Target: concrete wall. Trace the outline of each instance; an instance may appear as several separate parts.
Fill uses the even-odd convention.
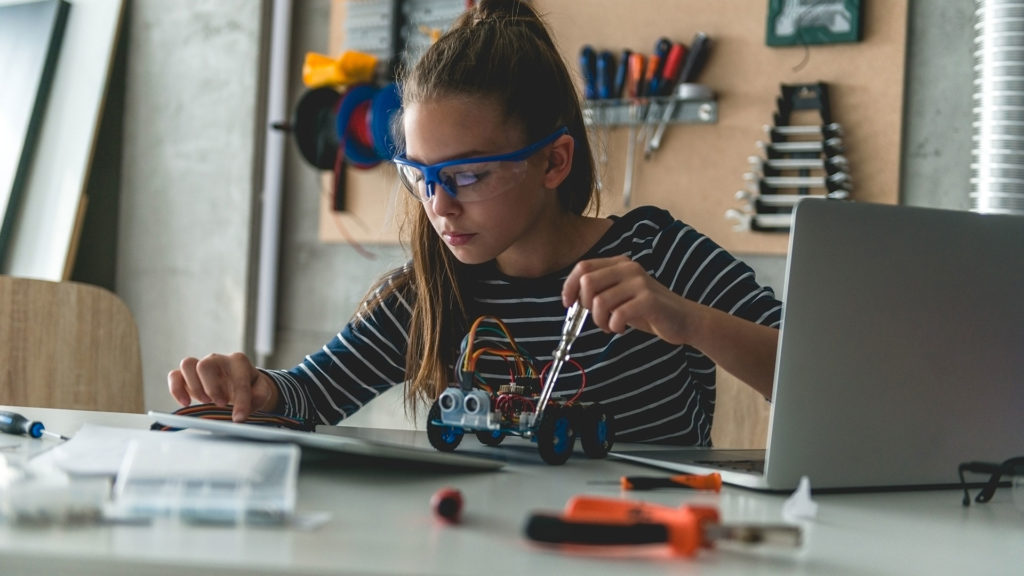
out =
[[[120,179],[121,203],[115,288],[137,316],[142,342],[147,408],[174,408],[165,388],[165,375],[183,356],[248,349],[248,311],[254,296],[251,283],[258,177],[260,85],[261,29],[267,3],[256,0],[197,1],[132,0],[126,25],[126,63]],[[945,0],[911,3],[905,112],[902,199],[907,204],[955,208],[968,207],[971,118],[973,2]],[[331,337],[350,315],[375,276],[405,259],[400,247],[368,246],[376,257],[369,261],[349,246],[320,244],[315,237],[320,179],[290,145],[286,164],[286,188],[283,202],[277,350],[265,365],[288,368]],[[291,103],[302,93],[299,71],[306,50],[326,52],[329,0],[298,0],[293,17]],[[357,416],[356,422],[400,426],[398,395],[391,395]],[[781,291],[785,259],[778,257],[749,257],[762,281]]]
[[[147,408],[173,407],[163,382],[167,373],[182,356],[245,349],[247,308],[252,295],[249,286],[257,125],[260,91],[262,3],[251,0],[182,1],[134,0],[125,14],[126,75],[123,115],[120,216],[117,262],[116,289],[132,310],[140,330]]]

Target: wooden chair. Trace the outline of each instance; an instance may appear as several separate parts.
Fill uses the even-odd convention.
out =
[[[138,331],[131,312],[116,295],[100,287],[74,282],[54,282],[0,275],[0,404],[22,406],[141,413],[143,409],[143,381]]]

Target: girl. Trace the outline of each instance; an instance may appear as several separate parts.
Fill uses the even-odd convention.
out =
[[[529,5],[515,0],[481,0],[429,49],[401,82],[403,107],[396,132],[405,151],[394,159],[402,181],[420,206],[411,209],[411,262],[383,277],[352,320],[322,349],[289,371],[256,369],[243,354],[186,358],[168,375],[169,392],[184,406],[194,401],[233,405],[233,418],[240,421],[257,409],[324,423],[337,423],[391,386],[406,383],[407,408],[433,402],[454,377],[460,342],[475,318],[485,314],[503,319],[518,343],[543,364],[557,345],[567,306],[577,301],[591,312],[552,398],[575,397],[585,376],[581,401],[598,401],[615,416],[617,440],[709,445],[715,401],[715,363],[769,397],[771,391],[781,307],[770,289],[758,286],[750,268],[663,210],[642,206],[620,217],[601,218],[585,215],[597,212],[592,156],[577,90],[545,24]],[[508,378],[508,367],[499,359],[481,358],[476,370],[486,379]]]

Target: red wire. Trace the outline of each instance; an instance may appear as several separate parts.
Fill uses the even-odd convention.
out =
[[[586,373],[582,366],[576,361],[570,358],[566,361],[576,366],[579,369],[581,378],[581,383],[579,388],[576,393],[566,404],[570,404],[576,401],[582,393],[586,385]],[[542,370],[540,376],[540,380],[543,384],[545,380],[545,374],[553,362],[549,362]]]

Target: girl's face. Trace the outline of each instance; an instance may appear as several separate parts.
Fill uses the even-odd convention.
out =
[[[499,175],[482,168],[479,174],[469,169],[465,173],[467,185],[461,202],[457,184],[455,198],[435,183],[430,197],[423,201],[423,208],[433,227],[457,259],[465,264],[477,264],[496,259],[501,270],[508,275],[529,275],[529,270],[521,266],[532,257],[542,260],[551,247],[551,228],[546,228],[560,210],[556,189],[548,188],[553,182],[547,175],[551,145],[543,147],[524,162],[512,177],[507,171]],[[464,160],[515,152],[533,143],[527,141],[522,126],[505,118],[499,106],[489,98],[446,98],[409,105],[403,115],[407,159],[418,164],[432,165],[453,160]],[[482,199],[473,197],[470,185],[485,186],[498,179],[504,182],[496,195],[484,194]],[[467,167],[489,165],[466,163]],[[446,173],[441,172],[441,179],[448,181]],[[463,181],[461,177],[449,179]]]

